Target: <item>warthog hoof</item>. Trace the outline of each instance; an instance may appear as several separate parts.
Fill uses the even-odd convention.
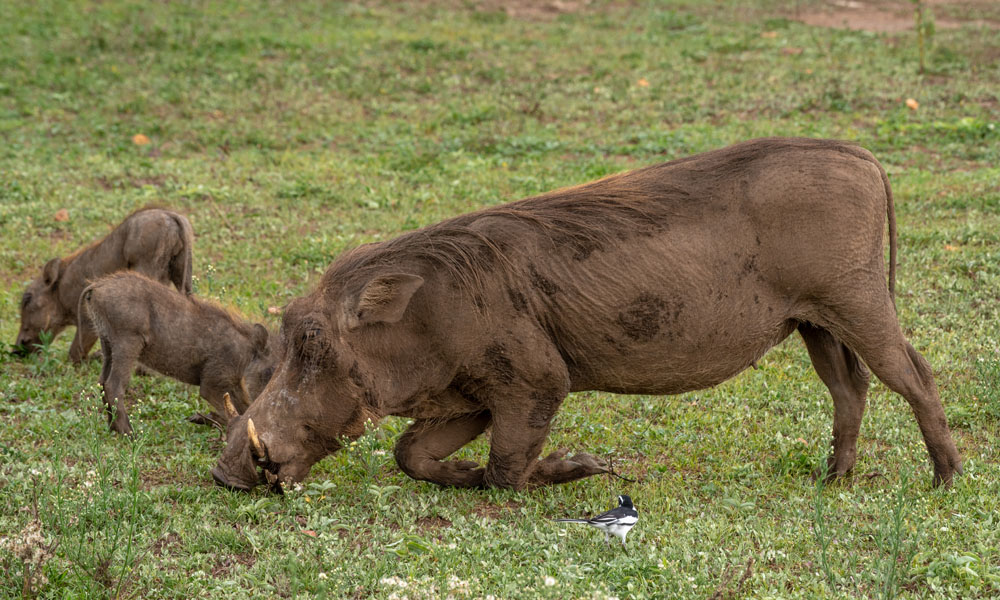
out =
[[[578,453],[571,457],[565,458],[569,451],[565,449],[559,449],[538,461],[530,479],[530,484],[543,485],[567,482],[597,474],[611,472],[608,464],[602,459],[586,453]]]

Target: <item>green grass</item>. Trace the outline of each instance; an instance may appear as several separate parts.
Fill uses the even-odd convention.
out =
[[[394,466],[390,449],[407,422],[390,418],[355,447],[318,463],[300,490],[281,496],[232,494],[214,486],[208,472],[224,446],[217,433],[183,421],[204,404],[191,387],[157,377],[133,378],[135,443],[109,434],[100,407],[96,361],[74,369],[66,359],[70,332],[34,359],[0,358],[0,597],[20,597],[26,568],[45,576],[26,590],[29,597],[237,598],[312,595],[333,598],[740,598],[988,598],[1000,595],[1000,293],[1000,39],[996,28],[938,29],[928,55],[928,74],[918,75],[915,36],[812,28],[789,20],[796,3],[777,1],[592,2],[580,10],[530,20],[460,2],[38,2],[0,2],[0,341],[14,343],[21,291],[49,257],[68,253],[104,233],[131,210],[153,202],[187,213],[196,229],[196,290],[275,326],[266,309],[308,292],[335,255],[362,242],[382,239],[479,207],[768,134],[850,138],[871,149],[887,168],[895,190],[900,232],[898,311],[908,337],[933,365],[966,472],[949,491],[930,488],[931,466],[906,401],[876,382],[871,390],[853,479],[819,487],[810,478],[831,439],[832,404],[797,337],[780,345],[751,370],[714,389],[669,398],[575,393],[556,417],[549,446],[606,454],[632,483],[603,477],[526,492],[452,490],[410,480]],[[555,525],[549,518],[600,512],[624,491],[634,498],[641,515],[625,554],[588,528]],[[14,548],[37,517],[49,558]],[[948,5],[947,18],[989,18],[981,5]],[[487,446],[481,439],[460,453],[483,461]],[[53,219],[65,207],[70,221]]]

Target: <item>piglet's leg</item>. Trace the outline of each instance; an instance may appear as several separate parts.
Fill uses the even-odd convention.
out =
[[[79,365],[87,356],[90,350],[97,341],[98,337],[97,334],[89,323],[81,318],[79,323],[69,349],[69,356],[73,364]]]
[[[139,352],[125,344],[114,344],[102,339],[102,349],[104,360],[101,377],[101,381],[104,391],[104,397],[108,413],[108,418],[111,429],[117,433],[129,435],[133,432],[125,407],[125,391],[128,385],[133,370],[137,362]]]
[[[480,435],[490,423],[491,419],[489,412],[481,412],[444,421],[437,419],[424,419],[415,421],[400,438],[395,448],[395,458],[397,463],[406,474],[416,479],[428,481],[442,485],[460,487],[480,487],[483,482],[484,471],[477,463],[470,461],[444,461],[444,459]]]

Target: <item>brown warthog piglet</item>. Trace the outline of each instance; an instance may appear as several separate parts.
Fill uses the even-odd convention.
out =
[[[80,295],[89,283],[104,275],[122,270],[134,270],[163,283],[172,283],[180,292],[191,294],[193,232],[189,221],[179,213],[157,208],[146,208],[135,211],[105,237],[64,258],[53,258],[45,264],[40,275],[29,284],[21,299],[21,326],[15,343],[21,353],[34,352],[41,342],[41,332],[45,331],[55,336],[68,326],[77,326],[77,330],[68,355],[75,364],[82,361],[97,340],[95,332],[86,327],[78,326],[78,307]]]
[[[833,435],[827,473],[841,477],[852,470],[871,372],[910,403],[933,465],[935,483],[948,484],[961,469],[961,458],[950,433],[929,363],[908,343],[898,323],[893,294],[897,247],[893,200],[886,173],[870,152],[852,144],[829,140],[771,138],[755,140],[461,216],[339,255],[313,292],[286,305],[282,324],[283,353],[271,381],[245,413],[229,423],[227,446],[212,474],[220,485],[249,490],[263,479],[274,484],[301,481],[314,463],[389,414],[415,419],[395,445],[396,463],[411,477],[449,486],[514,488],[566,482],[609,470],[599,457],[557,451],[539,459],[555,415],[569,392],[591,390],[630,394],[677,394],[713,386],[755,364],[767,351],[797,330],[833,400]],[[490,450],[486,465],[447,458],[488,429]],[[889,260],[887,269],[883,247],[888,223]]]
[[[213,419],[228,421],[224,397],[228,392],[238,412],[242,413],[270,379],[277,353],[273,347],[276,340],[263,325],[248,323],[213,303],[186,295],[136,272],[121,271],[102,278],[86,288],[80,298],[81,322],[88,320],[100,339],[104,362],[100,378],[111,428],[118,433],[129,434],[132,430],[125,408],[125,391],[137,363],[188,384],[200,386],[200,393],[217,413]]]

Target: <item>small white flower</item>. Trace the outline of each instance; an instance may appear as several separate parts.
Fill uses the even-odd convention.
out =
[[[547,576],[544,578],[544,582],[546,586],[551,587],[556,585],[556,581],[555,577]]]
[[[391,577],[382,578],[380,581],[381,584],[387,586],[394,586],[402,588],[407,588],[407,582],[399,577],[393,576]]]
[[[320,572],[318,575],[318,579],[322,580],[326,580],[328,577],[325,572]]]

